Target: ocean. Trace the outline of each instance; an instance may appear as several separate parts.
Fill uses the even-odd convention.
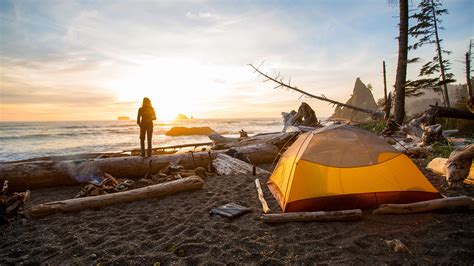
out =
[[[87,153],[118,152],[139,148],[139,128],[134,120],[122,121],[116,121],[65,121],[43,122],[0,122],[0,162],[22,160],[45,156],[54,156]],[[185,127],[200,127],[207,126],[223,136],[235,137],[239,136],[239,132],[242,128],[251,135],[261,133],[280,132],[284,126],[281,118],[261,119],[191,119],[179,121],[157,122],[154,127],[153,142],[153,147],[210,141],[207,136],[166,136],[165,133],[172,127],[180,126]]]

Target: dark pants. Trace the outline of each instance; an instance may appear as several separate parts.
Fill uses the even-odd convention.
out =
[[[141,156],[145,156],[145,142],[144,144],[145,139],[145,135],[146,135],[147,141],[148,146],[147,155],[149,158],[152,154],[152,142],[153,124],[151,123],[142,123],[140,126],[140,138],[141,152]]]

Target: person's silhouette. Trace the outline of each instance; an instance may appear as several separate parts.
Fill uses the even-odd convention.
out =
[[[153,124],[153,120],[156,120],[156,116],[155,111],[153,107],[149,98],[145,97],[143,100],[141,109],[139,107],[137,118],[137,123],[140,127],[140,134],[141,156],[144,157],[145,155],[145,136],[146,134],[148,146],[147,155],[149,158],[152,154],[152,144]]]

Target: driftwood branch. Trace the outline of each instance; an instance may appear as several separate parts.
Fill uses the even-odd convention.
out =
[[[384,204],[374,211],[375,214],[406,214],[419,213],[426,212],[454,207],[472,206],[474,203],[473,199],[467,196],[458,196],[460,197],[445,198],[426,201],[407,204]]]
[[[334,221],[349,221],[358,220],[362,218],[362,211],[359,209],[352,210],[337,211],[327,212],[322,211],[312,212],[295,212],[275,214],[263,214],[260,218],[261,221],[267,223],[275,223],[298,222],[302,222],[317,221],[321,222]]]
[[[260,183],[259,179],[255,179],[255,182],[258,195],[259,201],[261,202],[263,211],[264,213],[268,213],[270,212],[270,208],[269,208],[267,203],[264,197],[262,189]]]
[[[25,213],[26,217],[37,218],[42,217],[57,213],[74,212],[80,211],[85,209],[102,207],[114,204],[135,201],[150,198],[162,197],[168,195],[175,194],[184,191],[200,189],[203,184],[203,179],[196,177],[189,177],[166,183],[149,186],[128,191],[83,198],[78,198],[35,205],[26,210]]]
[[[249,64],[255,71],[257,73],[262,76],[266,78],[266,81],[271,80],[279,85],[274,88],[284,87],[291,90],[295,91],[307,96],[323,101],[331,103],[337,106],[340,106],[352,109],[358,111],[370,114],[375,118],[380,119],[384,119],[384,112],[377,111],[359,107],[346,104],[320,96],[317,96],[309,93],[289,84],[284,83],[282,78],[279,78],[279,74],[274,78],[265,73],[262,72],[259,68]]]

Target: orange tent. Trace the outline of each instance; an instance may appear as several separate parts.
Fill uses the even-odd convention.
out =
[[[357,127],[345,125],[333,125],[317,130],[302,134],[288,149],[281,157],[267,184],[272,193],[278,201],[284,212],[327,210],[338,210],[360,208],[364,209],[377,207],[381,204],[392,203],[408,203],[441,198],[441,196],[415,165],[407,156],[395,149],[375,134]]]

